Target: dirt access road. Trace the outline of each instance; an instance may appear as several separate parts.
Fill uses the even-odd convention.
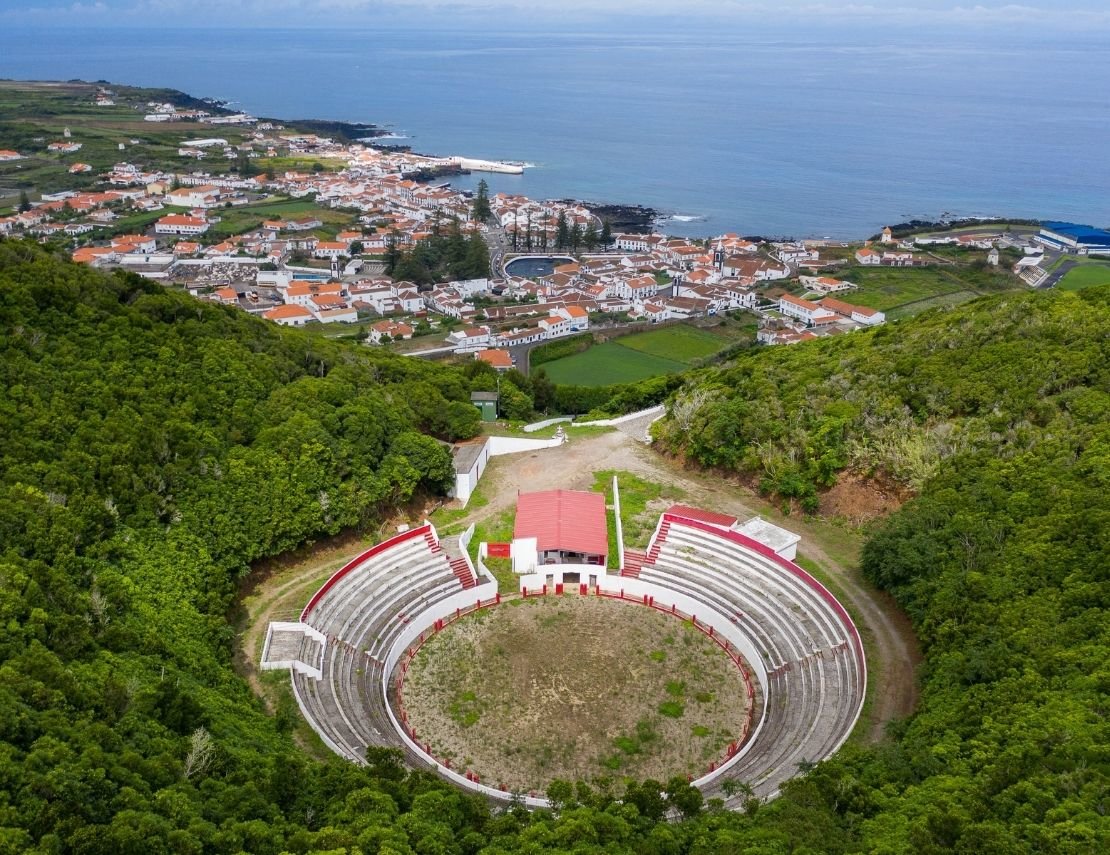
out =
[[[457,522],[465,525],[501,514],[515,503],[519,492],[559,488],[591,489],[595,481],[594,472],[608,470],[626,471],[656,483],[673,485],[684,491],[686,503],[742,517],[759,514],[802,535],[799,554],[819,566],[825,581],[851,612],[863,636],[868,656],[870,699],[855,737],[869,743],[880,742],[890,721],[908,716],[914,709],[918,692],[915,671],[921,657],[909,621],[890,597],[875,589],[861,577],[857,568],[860,537],[844,527],[794,516],[785,517],[738,482],[685,468],[618,430],[587,437],[575,437],[560,447],[494,458],[486,470],[480,490],[489,500]],[[362,541],[352,541],[348,551],[334,547],[285,567],[258,581],[243,603],[248,618],[239,640],[240,666],[250,677],[258,660],[267,623],[300,608],[311,592],[311,581],[341,565],[342,558],[356,555]],[[262,688],[256,679],[251,680],[257,691]]]

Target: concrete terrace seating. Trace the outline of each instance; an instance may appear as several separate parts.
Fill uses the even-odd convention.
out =
[[[774,795],[784,781],[798,773],[799,764],[818,762],[832,754],[849,734],[859,714],[865,689],[865,668],[854,630],[823,595],[776,559],[713,527],[666,517],[642,564],[636,568],[639,578],[684,594],[732,619],[762,653],[768,674],[764,725],[745,755],[723,776],[747,782],[758,796]],[[720,794],[720,779],[707,787],[707,795]]]
[[[435,603],[475,584],[468,568],[465,579],[435,539],[428,525],[365,553],[336,574],[306,608],[301,619],[328,638],[322,651],[311,650],[323,676],[320,680],[295,671],[292,676],[295,692],[310,723],[334,751],[356,762],[365,763],[365,749],[372,745],[404,748],[411,762],[419,762],[419,756],[408,750],[391,724],[381,689],[382,659],[413,616]]]

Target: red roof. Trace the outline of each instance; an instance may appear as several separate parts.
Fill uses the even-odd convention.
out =
[[[718,526],[729,528],[736,523],[737,518],[723,514],[704,510],[679,504],[670,507],[666,512],[677,516]]]
[[[536,537],[538,551],[556,550],[604,556],[608,554],[608,540],[605,499],[602,494],[582,491],[555,490],[522,494],[518,498],[514,538]]]

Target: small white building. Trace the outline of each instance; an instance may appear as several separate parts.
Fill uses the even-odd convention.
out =
[[[757,516],[750,519],[742,524],[733,526],[734,530],[768,547],[781,557],[790,561],[794,561],[796,557],[797,546],[800,541],[800,535],[775,525]]]
[[[455,475],[454,497],[465,506],[477,485],[488,463],[490,456],[490,441],[488,436],[474,441],[458,444],[453,447],[453,460]]]

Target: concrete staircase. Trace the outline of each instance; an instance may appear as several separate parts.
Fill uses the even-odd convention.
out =
[[[638,578],[641,570],[644,564],[648,559],[646,553],[642,551],[626,549],[624,555],[624,566],[622,567],[620,575],[629,578]]]
[[[457,536],[443,538],[438,545],[446,557],[453,573],[465,590],[476,586],[477,582],[464,555]]]
[[[658,533],[653,542],[647,554],[648,563],[654,563],[656,560],[665,541],[671,525],[670,521],[664,520],[661,524]]]
[[[664,520],[648,552],[637,550],[626,549],[624,555],[624,563],[620,575],[629,578],[639,578],[641,570],[646,566],[654,564],[665,541],[671,525],[669,521]]]

